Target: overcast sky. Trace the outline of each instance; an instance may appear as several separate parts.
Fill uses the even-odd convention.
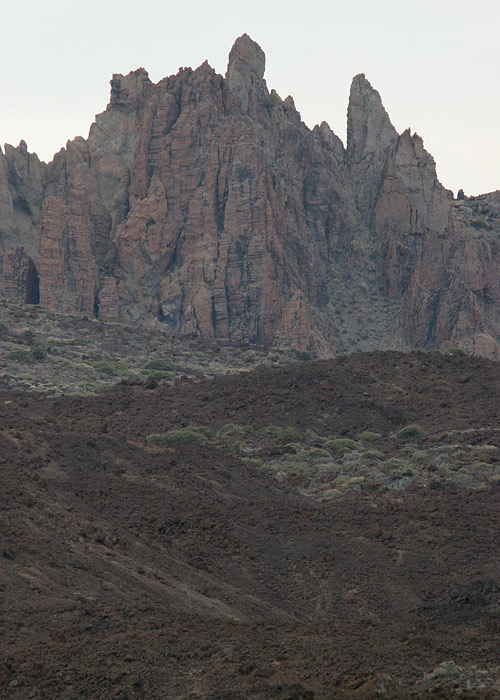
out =
[[[475,195],[500,188],[500,0],[421,0],[409,3],[404,0],[283,1],[257,0],[245,4],[234,0],[153,1],[107,0],[0,0],[3,32],[0,44],[0,143],[18,144],[21,138],[46,162],[71,138],[82,134],[85,138],[95,114],[104,110],[109,98],[109,81],[113,73],[126,73],[142,65],[155,82],[185,66],[196,67],[206,59],[219,73],[225,73],[228,53],[236,37],[247,31],[266,53],[266,82],[284,98],[291,93],[303,119],[311,127],[325,119],[345,142],[346,107],[352,76],[362,71],[378,91],[395,126],[400,132],[409,127],[420,134],[436,161],[439,178],[446,187]]]

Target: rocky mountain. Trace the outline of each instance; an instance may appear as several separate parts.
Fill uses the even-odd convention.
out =
[[[154,84],[142,67],[128,75],[113,75],[110,104],[96,119],[87,138],[74,138],[47,165],[29,152],[25,143],[0,151],[0,216],[1,290],[5,297],[65,312],[81,312],[107,320],[154,325],[211,338],[317,350],[325,354],[356,349],[395,348],[440,348],[452,345],[493,358],[500,355],[500,191],[478,197],[457,199],[438,182],[434,162],[417,133],[396,133],[378,95],[363,74],[354,77],[349,101],[347,147],[324,122],[311,130],[302,122],[291,96],[284,100],[264,82],[265,55],[258,45],[244,34],[231,49],[225,78],[205,63],[195,70],[187,68]]]

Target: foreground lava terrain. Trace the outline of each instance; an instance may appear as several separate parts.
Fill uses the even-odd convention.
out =
[[[2,696],[14,700],[29,698],[176,698],[183,699],[304,698],[499,697],[500,573],[499,541],[500,427],[500,368],[495,363],[462,355],[375,353],[207,379],[186,378],[163,384],[131,378],[96,396],[48,396],[0,390],[0,448],[2,491],[0,531],[2,621],[0,684]]]

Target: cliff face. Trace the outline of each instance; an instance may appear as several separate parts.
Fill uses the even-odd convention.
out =
[[[434,163],[417,135],[396,133],[378,95],[363,75],[354,77],[349,104],[347,150],[325,123],[310,131],[301,121],[292,99],[269,93],[264,78],[265,58],[261,48],[245,34],[233,45],[225,79],[205,64],[194,70],[184,69],[154,85],[143,69],[112,77],[110,105],[91,127],[88,139],[75,138],[47,166],[28,153],[25,143],[0,153],[0,244],[3,255],[2,286],[5,296],[36,303],[38,290],[41,305],[67,312],[83,312],[111,320],[166,324],[172,330],[237,341],[294,346],[329,352],[355,348],[458,345],[483,354],[496,355],[500,336],[497,241],[500,224],[498,195],[456,201],[437,181]]]

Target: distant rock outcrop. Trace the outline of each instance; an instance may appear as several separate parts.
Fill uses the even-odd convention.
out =
[[[0,151],[0,216],[1,288],[5,296],[66,312],[82,312],[115,321],[165,324],[173,331],[235,340],[319,350],[325,353],[382,347],[442,347],[452,344],[496,358],[500,349],[499,273],[500,193],[456,200],[437,180],[434,162],[415,133],[396,134],[378,94],[362,74],[354,78],[349,99],[347,149],[324,122],[310,131],[302,121],[290,96],[283,100],[265,85],[265,53],[248,35],[241,36],[231,50],[225,79],[205,63],[195,70],[184,69],[154,85],[142,67],[126,76],[113,75],[110,104],[92,125],[88,139],[75,138],[46,165],[28,151],[25,143]]]

